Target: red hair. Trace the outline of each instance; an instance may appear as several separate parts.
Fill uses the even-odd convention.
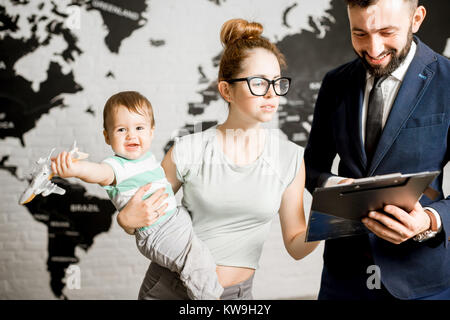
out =
[[[220,37],[224,50],[220,61],[218,79],[219,81],[231,79],[241,72],[241,66],[242,62],[247,56],[249,50],[257,48],[263,48],[273,53],[276,57],[282,69],[286,66],[285,58],[278,48],[266,38],[262,36],[263,27],[260,23],[247,21],[242,19],[231,19],[224,23],[221,30]]]

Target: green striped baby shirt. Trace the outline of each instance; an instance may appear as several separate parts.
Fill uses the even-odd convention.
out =
[[[166,214],[160,217],[152,226],[160,223],[165,220],[176,211],[177,203],[171,186],[166,178],[165,173],[159,162],[155,158],[150,151],[138,159],[132,160],[121,157],[116,155],[105,159],[101,162],[110,165],[114,172],[116,184],[103,187],[114,205],[119,212],[124,207],[137,191],[140,187],[152,182],[151,188],[145,194],[143,199],[150,197],[157,189],[165,188],[165,192],[170,196],[162,204],[168,203]]]

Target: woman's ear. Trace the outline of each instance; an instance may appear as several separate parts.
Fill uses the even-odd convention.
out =
[[[230,103],[232,99],[231,92],[231,88],[229,83],[225,81],[220,81],[218,84],[218,88],[219,92],[223,98],[225,100],[229,103]]]
[[[108,134],[106,130],[104,128],[103,133],[105,141],[106,144],[110,145],[110,142]]]

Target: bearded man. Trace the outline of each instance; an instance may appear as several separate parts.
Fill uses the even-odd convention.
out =
[[[419,29],[426,16],[426,9],[415,0],[347,0],[352,43],[357,59],[327,73],[323,81],[316,104],[311,132],[305,153],[306,175],[306,185],[311,194],[315,188],[341,183],[351,183],[352,179],[399,172],[404,174],[440,170],[440,175],[430,184],[436,196],[423,195],[411,212],[387,203],[383,210],[370,212],[361,222],[370,232],[361,235],[329,240],[325,242],[324,261],[319,299],[450,299],[450,197],[445,198],[442,188],[443,180],[443,170],[449,159],[450,87],[450,63],[448,59],[434,52],[414,35]],[[373,270],[378,272],[380,286],[369,285]],[[332,164],[337,154],[340,159],[337,176],[331,173]]]

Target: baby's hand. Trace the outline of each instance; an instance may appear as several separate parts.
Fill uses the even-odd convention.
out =
[[[64,151],[54,158],[50,159],[52,160],[51,166],[54,173],[63,178],[77,177],[79,175],[81,168],[79,162],[73,161],[70,152]]]

